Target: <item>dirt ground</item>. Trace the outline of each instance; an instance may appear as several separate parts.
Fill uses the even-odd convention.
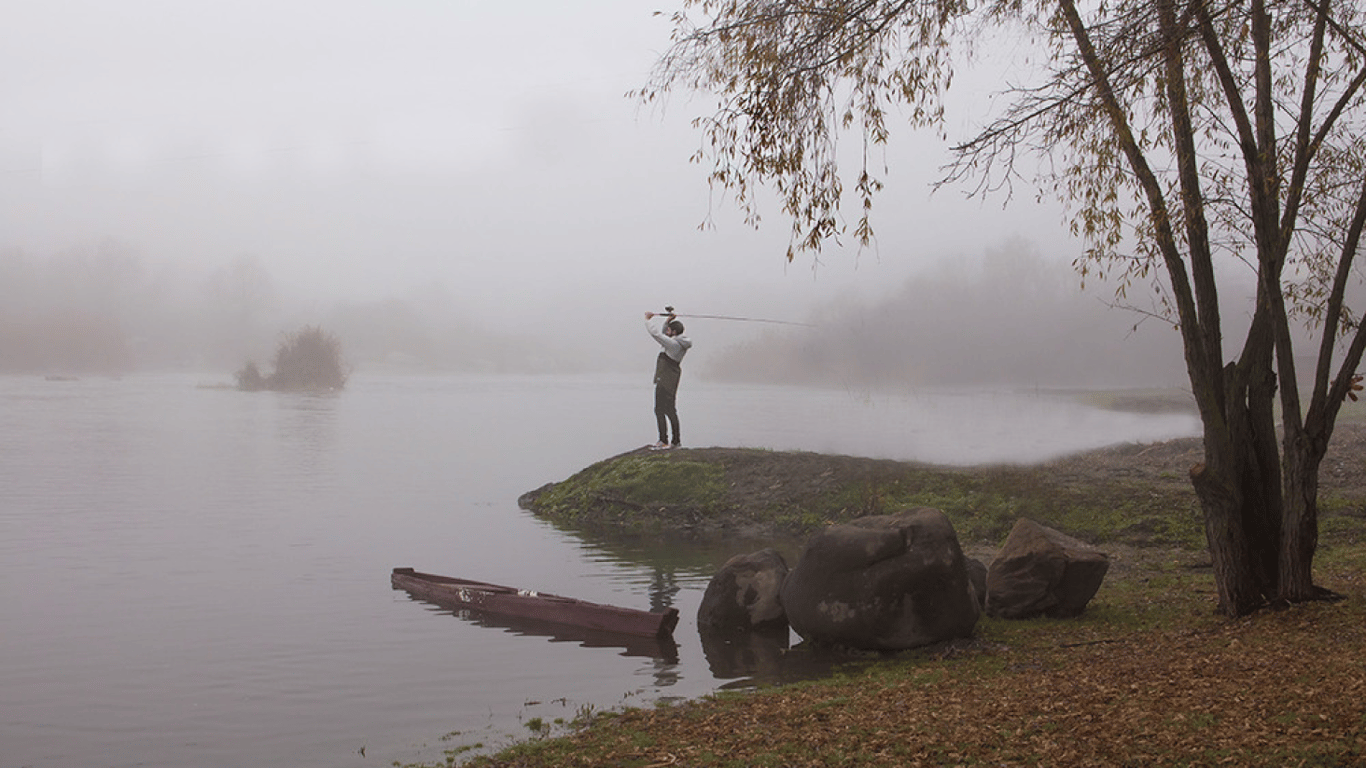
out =
[[[728,499],[743,507],[756,508],[815,494],[839,485],[899,476],[909,464],[902,462],[810,453],[742,452],[725,449],[682,449],[670,458],[723,462],[727,469]],[[1190,489],[1189,469],[1204,458],[1201,438],[1185,438],[1150,444],[1129,443],[1093,450],[1026,467],[971,467],[960,470],[966,474],[998,469],[1035,473],[1057,484],[1091,487],[1138,484],[1185,491]],[[1337,427],[1320,474],[1321,493],[1366,500],[1366,424],[1348,424]]]
[[[1189,468],[1202,460],[1202,442],[1200,438],[1185,438],[1160,443],[1119,445],[1066,457],[1042,465],[1056,476],[1093,484],[1120,479],[1140,481],[1157,485],[1175,484],[1189,487]],[[1320,473],[1321,491],[1352,498],[1366,497],[1366,423],[1341,424],[1336,428]]]
[[[534,743],[478,763],[482,768],[599,768],[603,766],[714,768],[744,765],[824,768],[986,766],[1085,766],[1089,768],[1208,767],[1231,766],[1344,768],[1366,764],[1366,734],[1363,727],[1366,674],[1359,656],[1364,639],[1359,602],[1306,605],[1229,622],[1191,617],[1189,626],[1168,630],[1125,632],[1103,624],[1100,636],[1088,637],[1086,628],[1066,628],[1069,640],[1023,648],[997,644],[995,648],[910,662],[894,675],[870,666],[865,673],[809,686],[790,686],[748,696],[702,700],[678,706],[634,709],[605,715],[593,726],[557,740]]]

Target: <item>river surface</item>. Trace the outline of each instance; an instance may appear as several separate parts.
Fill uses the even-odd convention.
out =
[[[809,669],[783,669],[778,654],[742,653],[732,660],[702,645],[693,618],[710,575],[740,544],[705,546],[676,541],[595,542],[552,527],[517,508],[518,494],[655,439],[649,373],[636,378],[356,376],[342,394],[320,396],[241,392],[206,386],[214,377],[174,374],[62,381],[0,376],[0,768],[131,766],[389,766],[395,761],[444,760],[443,751],[479,744],[489,749],[532,734],[529,727],[613,707],[690,697],[763,679],[816,673]],[[690,382],[679,392],[685,444],[806,450],[954,464],[1034,461],[1115,442],[1160,440],[1197,433],[1198,421],[1187,415],[1134,415],[1088,408],[1047,393],[978,390],[904,395]],[[416,601],[388,584],[395,565],[635,607],[670,604],[682,611],[675,649],[632,648],[494,625]]]

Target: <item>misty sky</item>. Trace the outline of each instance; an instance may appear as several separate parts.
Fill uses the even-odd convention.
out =
[[[707,101],[679,94],[663,111],[640,108],[623,94],[641,85],[668,40],[671,7],[634,0],[475,2],[471,0],[295,0],[289,1],[46,0],[11,5],[0,33],[0,242],[38,255],[97,238],[114,238],[152,261],[211,268],[243,256],[257,257],[280,283],[306,295],[371,299],[441,287],[473,315],[510,330],[557,327],[611,344],[637,333],[640,312],[671,302],[683,311],[802,318],[810,307],[841,295],[882,295],[927,261],[979,253],[1017,235],[1067,263],[1081,246],[1063,237],[1059,215],[1023,194],[1004,212],[1000,201],[966,201],[955,190],[929,195],[946,143],[904,130],[889,153],[888,189],[877,205],[878,251],[831,250],[814,275],[810,258],[786,265],[787,223],[773,210],[757,234],[744,225],[730,203],[708,193],[705,168],[686,161],[701,139],[689,124]],[[707,326],[709,342],[726,343],[754,329]],[[697,231],[711,209],[717,227]],[[951,131],[974,117],[955,114]]]

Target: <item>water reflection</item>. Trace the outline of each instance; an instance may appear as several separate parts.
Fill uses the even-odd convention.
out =
[[[668,608],[674,607],[674,599],[681,589],[674,569],[655,564],[653,568],[653,577],[649,586],[650,608],[652,612],[662,612]]]
[[[805,643],[793,646],[788,629],[747,632],[723,632],[700,627],[698,632],[707,666],[714,679],[730,681],[718,687],[722,689],[744,689],[827,676],[838,667],[867,662],[867,658]],[[679,682],[683,675],[678,644],[672,637],[648,638],[596,630],[527,618],[507,616],[463,608],[454,609],[410,595],[411,601],[425,604],[431,613],[453,617],[479,627],[499,630],[519,636],[542,637],[553,643],[575,643],[584,648],[619,648],[623,657],[650,658],[651,685],[661,691]]]
[[[837,671],[854,669],[894,657],[895,653],[871,653],[801,642],[795,645],[789,645],[790,637],[787,633],[742,633],[728,637],[712,635],[702,631],[702,643],[709,667],[716,679],[729,681],[717,687],[722,690],[743,690],[828,677]]]
[[[586,558],[600,564],[621,566],[617,571],[604,573],[617,581],[646,588],[653,599],[667,600],[670,606],[680,590],[692,587],[704,587],[718,567],[734,556],[772,547],[793,563],[804,546],[804,537],[753,538],[732,535],[711,537],[697,536],[626,534],[576,526],[559,520],[547,520],[524,510],[526,516],[555,531],[568,542],[576,542]]]
[[[566,542],[576,542],[590,560],[613,567],[602,574],[616,582],[647,590],[652,611],[674,606],[684,610],[689,597],[698,598],[717,569],[733,556],[773,546],[790,562],[795,562],[805,542],[800,536],[769,539],[693,536],[675,538],[635,534],[618,534],[545,520],[523,511],[563,537]],[[710,678],[721,682],[714,687],[724,690],[743,690],[826,677],[839,669],[874,663],[883,656],[804,643],[787,628],[763,631],[719,631],[694,624],[686,614],[675,633],[685,647],[700,647]],[[655,684],[661,686],[686,674],[697,675],[698,669],[656,658]],[[688,635],[696,631],[698,640],[692,642]]]
[[[569,541],[575,541],[596,562],[615,566],[609,573],[613,581],[647,589],[652,611],[674,606],[684,610],[685,595],[699,596],[714,573],[728,558],[774,545],[794,562],[802,542],[798,539],[767,540],[691,537],[681,540],[639,535],[621,535],[577,529],[567,525],[542,521]],[[674,634],[686,645],[691,641],[682,633],[695,631],[711,678],[722,682],[720,689],[746,689],[825,677],[839,667],[869,663],[865,654],[851,654],[802,642],[793,645],[794,635],[787,629],[750,632],[725,632],[693,624],[686,615]],[[656,658],[655,684],[662,686],[684,674],[684,665],[670,665],[664,658]]]
[[[588,648],[621,648],[623,657],[649,657],[661,660],[668,664],[677,664],[679,645],[671,638],[642,637],[591,629],[527,618],[498,615],[470,609],[448,609],[437,606],[433,613],[454,616],[477,626],[502,630],[513,635],[541,637],[556,643],[575,643]],[[436,604],[414,598],[414,602],[422,602],[435,606]]]
[[[305,476],[313,476],[328,469],[337,440],[337,409],[340,398],[338,392],[324,393],[277,393],[278,415],[276,426],[277,440],[281,448],[279,455]]]
[[[747,686],[759,681],[777,681],[784,677],[783,666],[790,644],[790,633],[785,625],[781,630],[737,632],[721,632],[709,627],[699,627],[702,649],[710,670],[715,678],[724,680],[741,679],[743,685]]]

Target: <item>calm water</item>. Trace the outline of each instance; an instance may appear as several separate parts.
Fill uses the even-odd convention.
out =
[[[253,394],[197,386],[210,378],[172,375],[56,382],[30,377],[0,378],[0,766],[389,766],[393,761],[440,760],[444,749],[476,742],[501,745],[533,718],[569,720],[582,711],[697,695],[759,677],[787,674],[760,651],[760,670],[706,656],[693,614],[713,568],[745,544],[706,548],[678,542],[592,542],[555,529],[517,509],[518,494],[654,439],[648,373],[637,379],[358,376],[340,396]],[[798,449],[952,463],[1030,461],[1118,441],[1149,441],[1196,433],[1193,417],[1125,415],[1080,407],[1046,395],[975,391],[901,396],[688,382],[679,396],[686,444]],[[413,600],[389,587],[388,572],[398,564],[635,607],[667,601],[681,610],[677,654],[662,657],[486,626]]]

